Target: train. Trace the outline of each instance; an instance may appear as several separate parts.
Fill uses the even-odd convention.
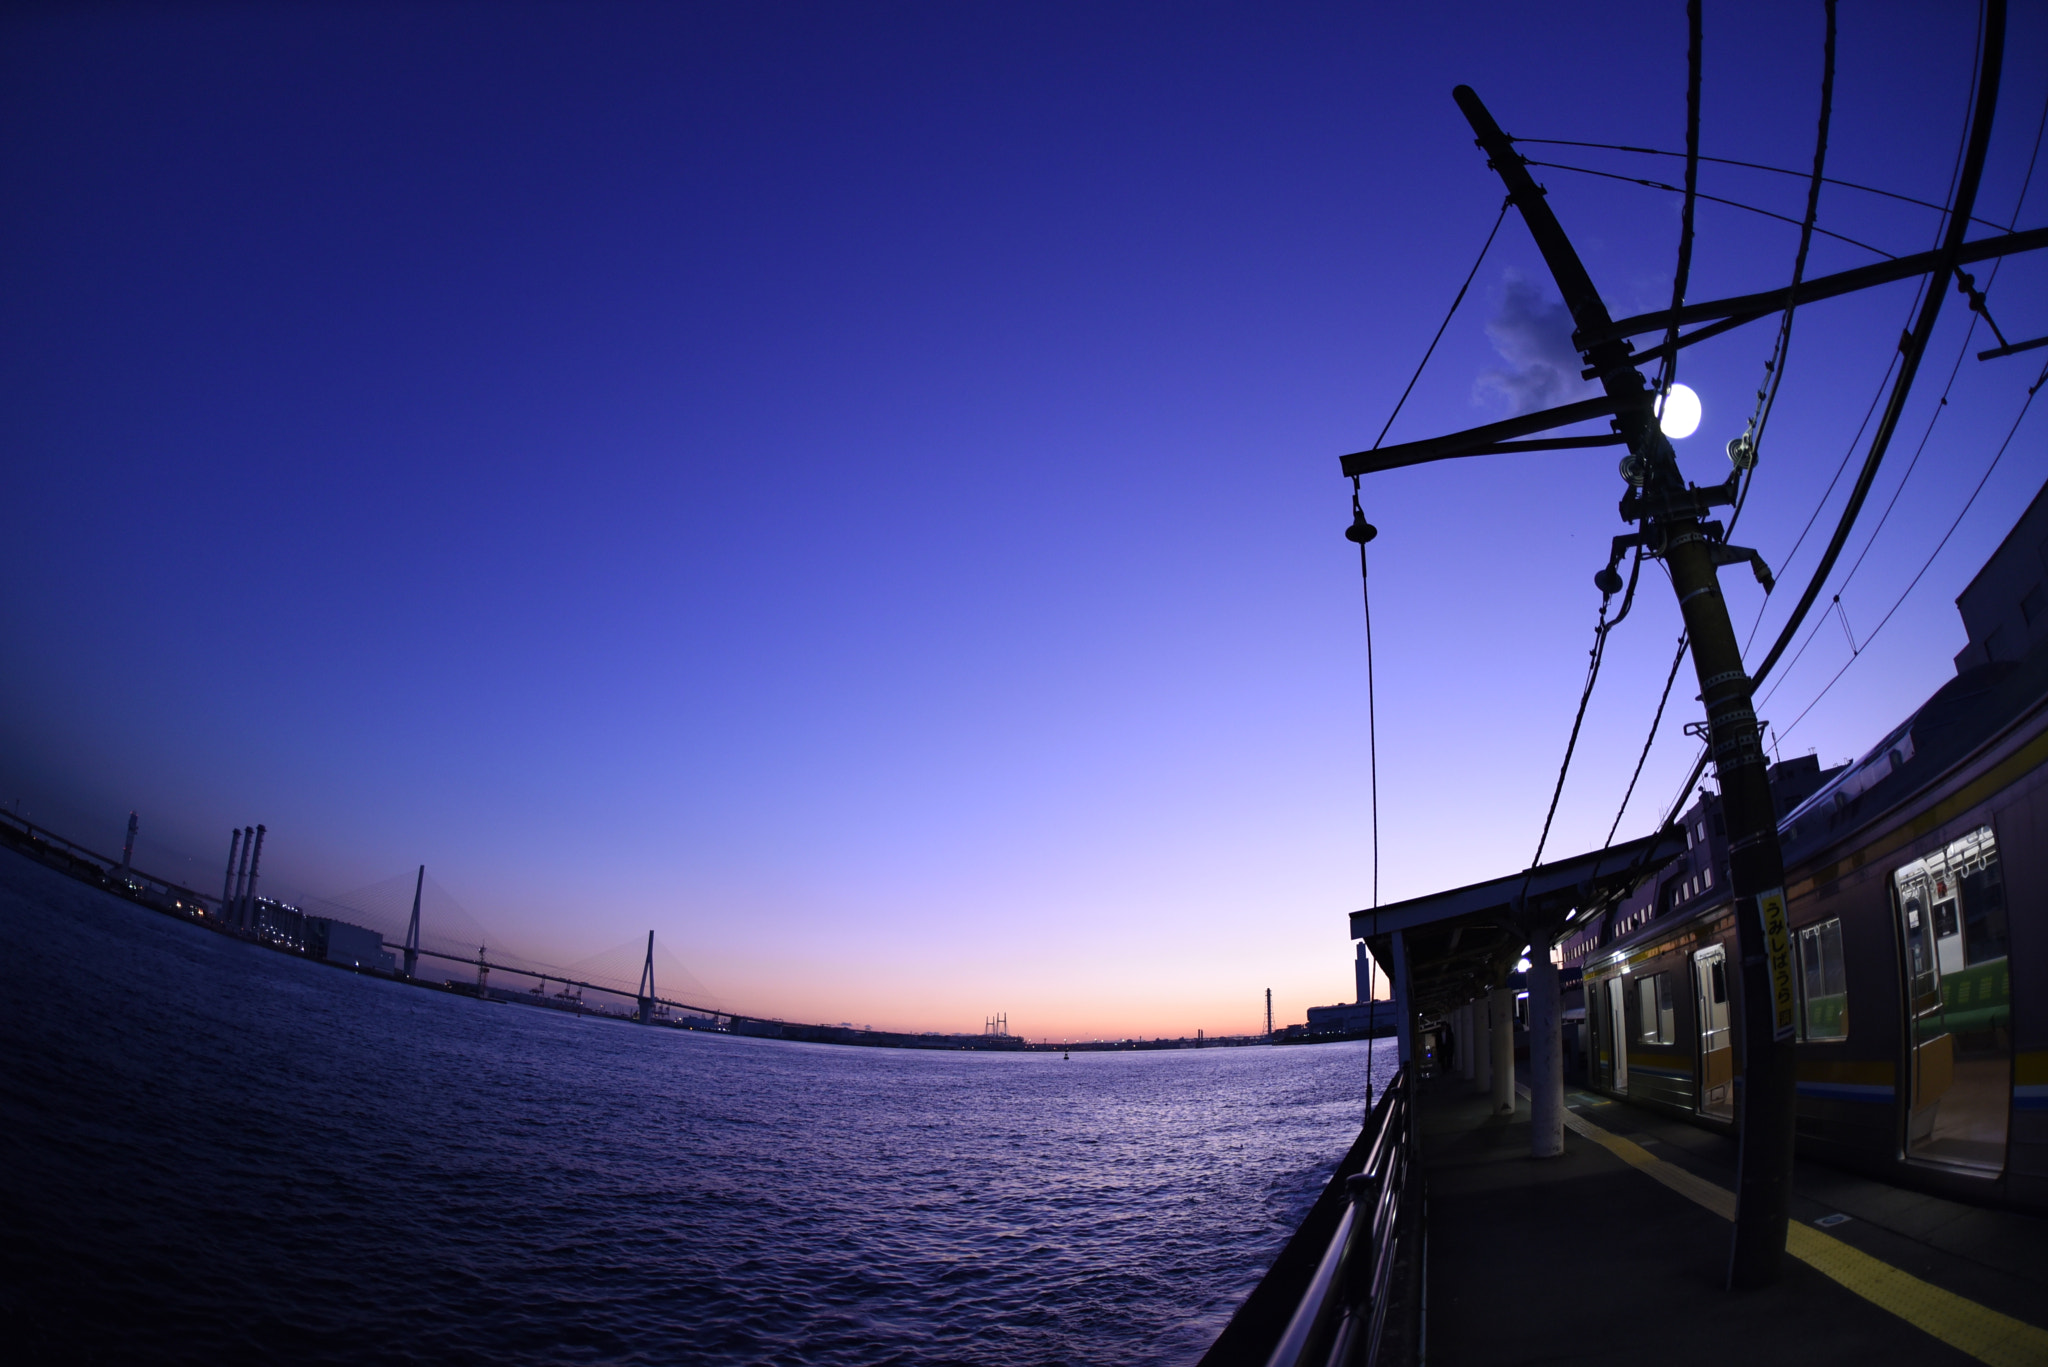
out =
[[[1957,674],[1857,761],[1828,770],[1810,755],[1772,766],[1793,953],[1798,1150],[1803,1154],[1960,1199],[2048,1212],[2048,683],[2048,485],[1957,601],[1971,642],[1956,658]],[[1706,791],[1682,816],[1688,849],[1559,946],[1582,988],[1585,1084],[1594,1091],[1731,1131],[1737,1126],[1741,1049],[1740,972],[1719,799]]]

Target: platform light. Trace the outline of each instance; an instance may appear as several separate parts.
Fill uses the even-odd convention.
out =
[[[1668,439],[1683,439],[1692,435],[1699,427],[1702,416],[1702,407],[1698,394],[1685,384],[1673,384],[1666,397],[1660,399],[1656,406],[1660,429]]]

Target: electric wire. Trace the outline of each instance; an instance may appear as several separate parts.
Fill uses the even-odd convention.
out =
[[[1458,291],[1424,354],[1373,444],[1373,449],[1378,449],[1408,398],[1463,300],[1485,259],[1512,202],[1510,198],[1504,200],[1495,222],[1488,234],[1472,267]]]
[[[1744,432],[1750,462],[1727,524],[1732,535],[1754,482],[1756,465],[1764,434],[1787,363],[1798,287],[1801,282],[1816,224],[1830,130],[1837,41],[1837,0],[1826,0],[1820,106],[1806,206],[1781,325],[1757,397],[1757,405]],[[1689,646],[1689,632],[1682,632],[1638,760],[1607,836],[1603,851],[1612,845],[1660,729],[1662,717]],[[1680,802],[1703,770],[1704,750],[1700,762],[1680,790]],[[1688,172],[1693,169],[1699,159],[1696,142],[1688,138]],[[1675,805],[1656,829],[1667,829],[1679,809]],[[1636,861],[1640,867],[1647,853]]]
[[[1670,158],[1683,158],[1686,153],[1671,150],[1573,140],[1513,137],[1511,142],[1535,145],[1550,145],[1641,154]],[[1825,184],[1873,194],[1944,213],[1944,205],[1908,195],[1834,177],[1825,177]],[[1703,156],[1699,159],[1704,162],[1765,171],[1780,175],[1805,178],[1808,172],[1725,157]],[[1973,217],[1972,222],[1988,227],[1999,226],[1988,220]]]
[[[1603,594],[1585,681],[1535,853],[1526,872],[1522,891],[1525,896],[1546,845],[1590,701],[1600,670],[1609,633],[1626,615],[1632,600],[1641,557],[1639,552],[1634,564],[1621,612],[1612,623],[1606,619],[1611,595]]]
[[[1785,371],[1796,308],[1796,294],[1803,277],[1817,220],[1831,121],[1837,33],[1837,0],[1824,0],[1823,70],[1815,148],[1804,217],[1785,308],[1771,358],[1766,361],[1766,377],[1757,394],[1757,405],[1743,434],[1748,450],[1749,468],[1730,515],[1726,531],[1732,535],[1754,481],[1754,471],[1762,440]]]
[[[1683,187],[1659,181],[1554,162],[1525,159],[1527,165],[1565,171],[1614,180],[1671,193],[1684,193]],[[1738,209],[1796,226],[1801,223],[1799,219],[1721,196],[1699,193],[1699,199]],[[1830,229],[1817,227],[1813,231],[1890,260],[1899,259],[1897,254]]]
[[[1978,76],[1963,162],[1956,177],[1950,218],[1943,236],[1944,267],[1933,273],[1915,325],[1902,342],[1900,369],[1862,467],[1821,561],[1773,645],[1752,675],[1752,683],[1762,680],[1790,644],[1839,557],[1887,451],[1947,291],[1945,285],[1974,209],[1992,124],[2002,67],[2004,0],[1987,0],[1985,11],[1996,12],[1996,23],[1983,23]]]
[[[1377,791],[1376,713],[1368,567],[1366,545],[1370,537],[1362,533],[1357,536],[1365,627],[1366,665],[1368,692],[1368,731],[1372,861],[1372,907],[1377,908],[1379,896],[1380,851]],[[1401,411],[1455,315],[1488,254],[1512,201],[1504,198],[1496,220],[1428,346],[1372,446],[1377,449]],[[1352,477],[1353,529],[1367,527],[1360,498],[1360,478]]]
[[[1689,641],[1688,634],[1682,633],[1678,639],[1676,652],[1645,742],[1622,800],[1604,843],[1603,850],[1611,847],[1650,752],[1679,669],[1685,657]]]
[[[1672,291],[1672,317],[1657,385],[1659,413],[1676,375],[1678,326],[1677,315],[1688,285],[1694,239],[1701,109],[1703,34],[1701,0],[1688,0],[1687,113],[1686,133],[1688,156],[1680,234]],[[1544,851],[1604,657],[1604,648],[1611,630],[1626,617],[1632,604],[1644,555],[1638,545],[1620,612],[1611,624],[1606,617],[1610,595],[1603,593],[1588,672],[1536,848],[1523,882],[1521,897],[1525,895]]]
[[[1659,416],[1677,374],[1679,318],[1689,280],[1694,240],[1695,214],[1698,197],[1699,147],[1702,79],[1702,20],[1700,0],[1687,0],[1688,68],[1686,141],[1687,149],[1679,245],[1672,289],[1671,313],[1657,387]]]
[[[1901,368],[1866,460],[1821,563],[1765,660],[1751,675],[1752,687],[1767,675],[1804,618],[1846,540],[1889,441],[1945,291],[1950,266],[1930,275],[1921,290],[1925,298],[1916,297],[1919,320],[1903,340],[1895,362]],[[1980,7],[1978,31],[1979,59],[1972,76],[1970,115],[1951,182],[1949,219],[1941,238],[1952,254],[1959,246],[1971,217],[1986,150],[2002,64],[2004,8],[2003,0],[1988,0]],[[1666,829],[1681,809],[1685,798],[1704,773],[1710,751],[1704,746],[1657,830]],[[1995,4],[1998,23],[1985,23]]]
[[[1841,604],[1841,594],[1855,577],[1887,523],[1928,444],[1936,424],[1943,413],[1948,409],[1950,396],[1964,362],[1969,356],[1978,319],[1982,316],[1988,324],[1988,316],[1982,309],[1974,311],[1939,401],[1931,413],[1915,452],[1876,525],[1870,533],[1862,549],[1847,573],[1837,587],[1831,603],[1840,615],[1845,631],[1848,627],[1845,608]],[[2011,217],[2011,225],[2017,225],[2030,189],[2032,176],[2036,168],[2044,131],[2048,133],[2048,102],[2044,102],[2042,118],[2037,125],[2037,132]],[[1797,651],[1787,663],[1785,671],[1761,701],[1766,703],[1790,676],[1791,671],[1818,634],[1825,619],[1825,615],[1815,622]],[[2002,259],[1995,263],[1986,280],[1982,294],[1987,297],[1995,284],[1998,269],[2003,263]],[[1850,641],[1851,657],[1836,674],[1836,680],[1860,654],[1862,648],[1856,645],[1852,636]],[[1833,685],[1833,679],[1822,689],[1822,697]],[[1807,709],[1800,714],[1800,720],[1812,709],[1811,702]],[[1872,637],[1866,637],[1862,646],[1867,648]],[[2029,403],[2034,391],[2029,390]],[[1883,620],[1889,621],[1889,611]],[[1959,283],[1963,276],[1958,272]],[[1918,582],[1918,575],[1913,582]]]
[[[1876,638],[1917,586],[1951,538],[1985,487],[2022,423],[2036,394],[2048,380],[2048,362],[2036,381],[2027,391],[2027,396],[2006,436],[1964,505],[1913,578],[1851,656],[1791,723],[1778,732],[1781,739],[1805,719]]]
[[[1369,776],[1372,849],[1372,908],[1377,909],[1379,896],[1379,855],[1380,845],[1378,819],[1376,739],[1376,708],[1368,568],[1366,544],[1369,538],[1362,535],[1356,538],[1359,554],[1362,599],[1364,609],[1368,706]],[[1361,526],[1365,521],[1359,494],[1360,478],[1353,476],[1354,527]]]

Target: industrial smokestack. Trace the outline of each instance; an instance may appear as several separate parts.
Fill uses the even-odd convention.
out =
[[[122,869],[125,874],[132,866],[132,853],[139,822],[137,813],[131,810],[127,826],[126,840],[124,846]]]
[[[266,827],[260,823],[256,828],[255,849],[250,864],[248,881],[244,896],[244,922],[253,928],[255,911],[254,906],[260,860]]]
[[[245,827],[242,832],[243,842],[240,867],[237,872],[231,908],[228,914],[230,926],[240,927],[243,902],[243,891],[246,881],[249,859],[254,843],[254,827]]]
[[[220,904],[221,914],[225,920],[231,913],[236,863],[242,833],[239,828],[231,829],[231,845],[224,878],[223,893]]]

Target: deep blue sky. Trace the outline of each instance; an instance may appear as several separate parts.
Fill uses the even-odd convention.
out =
[[[1269,985],[1282,1017],[1351,995],[1344,913],[1370,897],[1362,628],[1338,454],[1370,444],[1490,226],[1501,195],[1448,93],[1471,82],[1513,134],[1682,146],[1685,19],[1680,3],[1575,6],[400,6],[14,9],[0,23],[0,439],[6,454],[0,798],[109,847],[138,808],[147,866],[214,885],[230,825],[266,821],[269,889],[329,895],[424,863],[504,943],[565,963],[653,928],[728,1005],[755,1013],[953,1030],[1000,1009],[1025,1034],[1245,1030]],[[1443,464],[1372,479],[1384,897],[1407,897],[1526,864],[1576,701],[1620,481],[1602,450]],[[1945,198],[1968,103],[1974,7],[1844,5],[1831,173],[1927,199]],[[1913,297],[1900,285],[1805,311],[1742,536],[1800,585],[1815,548],[1783,563],[1872,397]],[[2048,473],[2037,412],[1943,557],[1861,660],[1782,745],[1835,760],[1863,750],[1945,678],[1964,639],[1950,601]],[[1709,154],[1806,166],[1819,85],[1820,6],[1706,3],[1705,143]],[[1541,386],[1548,278],[1511,218],[1392,439],[1498,418]],[[2040,366],[1967,361],[1896,511],[1841,599],[1860,642],[1962,506]],[[1668,665],[1678,614],[1653,575],[1613,646],[1551,850],[1603,839]],[[1548,170],[1552,201],[1618,312],[1666,302],[1678,226],[1674,195]],[[2001,118],[1979,213],[2010,218],[2045,97],[2048,9],[2015,5]],[[1772,340],[1765,324],[1686,355],[1708,419],[1680,453],[1694,479],[1719,480]],[[1693,299],[1782,283],[1795,229],[1703,205]],[[1821,222],[1898,254],[1933,244],[1935,213],[1831,188]],[[1967,314],[1951,301],[1865,527],[1893,494],[1964,343]],[[1680,689],[1625,833],[1640,833],[1689,767],[1692,687]],[[2048,326],[2048,266],[2010,261],[1991,296],[2009,335]],[[1830,625],[1762,713],[1787,725],[1848,656]],[[1709,167],[1704,189],[1797,215],[1800,181]],[[1553,148],[1547,158],[1677,180],[1679,163]],[[1813,273],[1876,259],[1823,239]],[[1761,599],[1739,570],[1727,582],[1745,621]],[[2042,172],[2020,220],[2042,223]]]

